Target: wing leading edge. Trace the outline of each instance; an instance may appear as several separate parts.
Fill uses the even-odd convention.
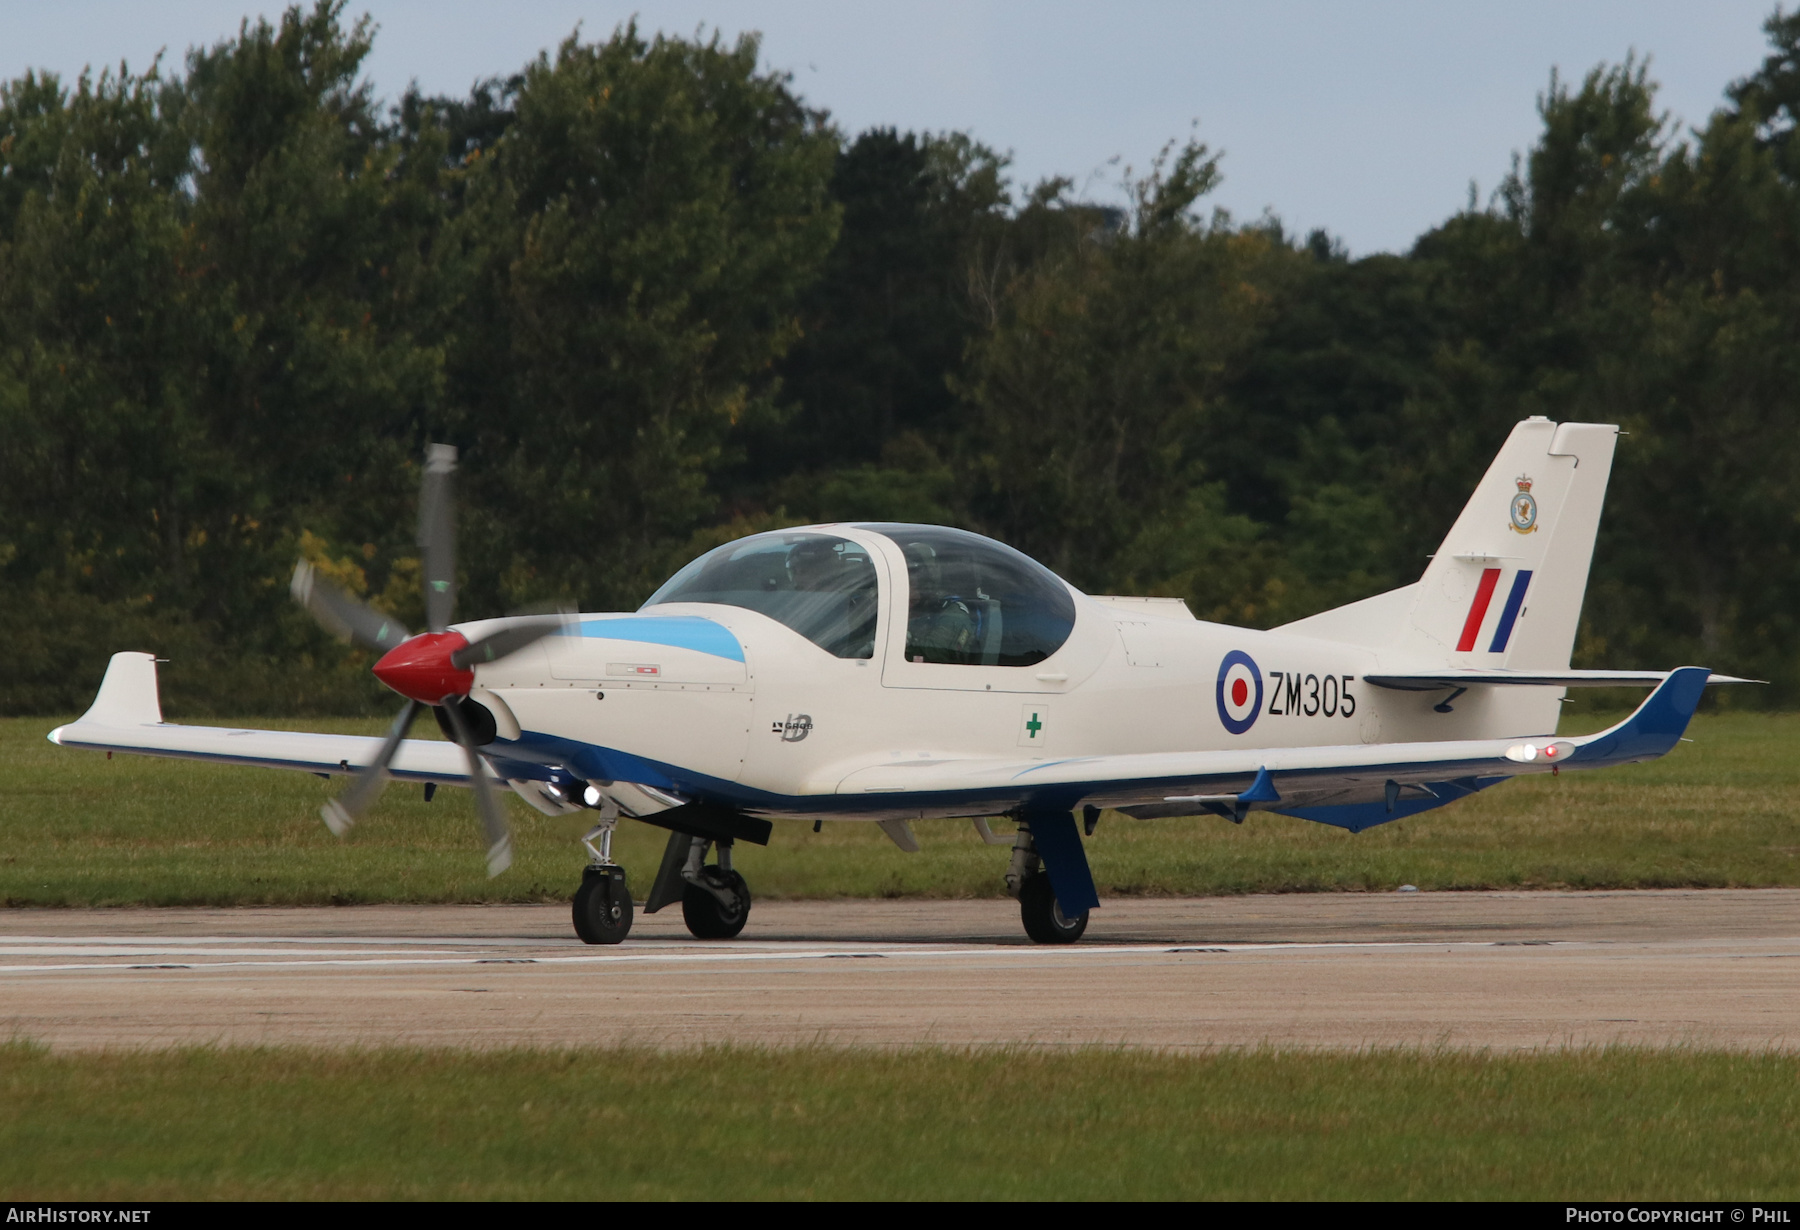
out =
[[[322,775],[348,774],[373,762],[383,742],[382,738],[322,733],[197,726],[163,723],[160,709],[153,656],[146,653],[115,653],[94,703],[79,720],[52,730],[47,737],[58,745],[104,751],[313,772]],[[411,739],[402,742],[389,771],[396,779],[466,786],[470,780],[461,750],[452,743]]]

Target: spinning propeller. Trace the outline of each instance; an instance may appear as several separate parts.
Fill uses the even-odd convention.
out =
[[[383,654],[372,672],[387,686],[407,699],[372,763],[359,771],[350,788],[321,807],[321,815],[333,833],[341,838],[379,796],[390,777],[389,767],[421,706],[437,707],[444,726],[464,752],[488,847],[488,874],[495,877],[511,865],[512,851],[508,824],[462,706],[474,684],[473,666],[501,659],[562,628],[564,619],[553,615],[513,622],[472,642],[450,628],[455,602],[455,530],[452,485],[457,453],[452,445],[428,445],[421,495],[419,533],[427,632],[415,636],[394,619],[367,606],[323,578],[304,559],[296,565],[291,594],[330,632]]]

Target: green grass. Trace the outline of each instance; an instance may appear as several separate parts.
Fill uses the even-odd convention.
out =
[[[544,1198],[549,1199],[777,1198],[1790,1200],[1800,1196],[1800,1056],[1618,1049],[1530,1054],[1229,1052],[1195,1057],[1124,1051],[732,1049],[666,1054],[640,1050],[456,1052],[208,1049],[64,1056],[17,1043],[0,1051],[0,1199]]]
[[[1355,835],[1300,820],[1255,813],[1242,828],[1216,818],[1146,821],[1107,815],[1088,848],[1103,895],[1384,890],[1407,882],[1428,890],[1504,887],[1768,886],[1800,884],[1800,715],[1723,713],[1697,717],[1689,733],[1696,740],[1654,764],[1511,782],[1446,808]],[[58,748],[44,740],[52,719],[0,720],[0,901],[9,905],[242,904],[531,901],[566,898],[578,878],[586,816],[550,819],[511,799],[518,857],[511,873],[486,880],[474,812],[466,793],[446,789],[428,806],[417,788],[395,785],[347,842],[332,838],[317,817],[318,804],[341,785],[303,774],[91,753]],[[1007,852],[983,846],[965,821],[918,824],[924,852],[905,856],[870,825],[829,824],[816,836],[804,822],[779,822],[769,848],[740,847],[739,863],[758,898],[999,895]],[[648,889],[666,833],[627,822],[615,849],[640,895]],[[254,724],[378,733],[380,721],[316,720]],[[1568,718],[1566,729],[1599,729],[1610,714]]]

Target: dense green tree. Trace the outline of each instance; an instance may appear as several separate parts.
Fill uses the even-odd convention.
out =
[[[733,425],[770,413],[774,364],[800,334],[796,305],[832,247],[839,215],[826,190],[836,143],[822,117],[795,98],[784,76],[759,71],[754,37],[733,45],[642,38],[628,25],[602,45],[569,40],[528,67],[510,97],[513,120],[464,170],[464,206],[446,235],[444,261],[470,271],[458,310],[449,318],[451,435],[469,448],[477,597],[502,603],[561,596],[604,607],[635,603],[663,578],[670,547],[712,516],[717,500],[709,481]]]
[[[1800,14],[1769,18],[1770,53],[1698,130],[1672,131],[1638,60],[1548,85],[1539,138],[1486,206],[1474,200],[1403,254],[1350,259],[1329,239],[1203,211],[1220,162],[1195,141],[1172,147],[1118,209],[1072,201],[1067,180],[1016,189],[1001,158],[966,134],[840,133],[743,39],[643,37],[629,24],[599,42],[569,41],[457,99],[407,93],[385,109],[361,73],[375,31],[320,0],[186,55],[179,66],[0,82],[0,612],[12,644],[0,711],[67,709],[85,700],[108,651],[128,645],[173,654],[167,685],[174,709],[353,709],[382,703],[359,656],[328,641],[284,596],[296,553],[410,621],[419,619],[412,528],[420,446],[438,439],[463,447],[464,614],[555,598],[595,607],[633,606],[688,553],[758,528],[821,519],[929,519],[983,529],[1034,553],[1086,589],[1180,594],[1204,617],[1270,625],[1412,580],[1512,424],[1528,413],[1625,425],[1577,653],[1587,665],[1663,666],[1691,660],[1769,676],[1777,687],[1730,703],[1789,703],[1800,682]]]
[[[993,326],[974,342],[959,385],[971,410],[962,443],[971,483],[970,516],[984,528],[1034,554],[1084,589],[1106,589],[1127,581],[1154,584],[1197,565],[1137,548],[1144,535],[1160,539],[1172,521],[1197,542],[1212,542],[1221,528],[1216,499],[1200,490],[1217,478],[1207,461],[1224,387],[1265,326],[1271,289],[1295,258],[1275,234],[1200,217],[1197,204],[1218,180],[1217,159],[1192,142],[1160,159],[1148,177],[1131,185],[1132,210],[1117,230],[1101,215],[1040,198],[1037,209],[1056,213],[1065,228],[1061,244],[1020,268],[1000,290]],[[1233,526],[1223,536],[1234,543],[1244,536]]]
[[[831,193],[843,210],[842,233],[816,283],[803,300],[804,337],[782,365],[786,398],[796,407],[776,428],[751,441],[749,462],[752,472],[781,473],[879,461],[883,447],[903,433],[939,439],[955,429],[956,403],[947,382],[978,322],[970,307],[965,268],[981,232],[1001,225],[1007,200],[998,157],[956,135],[932,139],[878,128],[857,136],[835,159]]]
[[[50,78],[28,77],[0,93],[0,134],[11,191],[0,225],[0,442],[9,598],[68,607],[54,623],[43,621],[31,672],[51,688],[81,689],[109,648],[108,623],[132,613],[202,653],[305,649],[279,585],[308,526],[334,538],[393,518],[397,480],[440,379],[438,349],[414,336],[419,234],[432,223],[433,195],[396,171],[358,67],[370,44],[366,24],[344,30],[334,3],[243,26],[238,38],[189,55],[185,77],[109,72],[66,89]],[[255,703],[290,703],[315,685],[297,677],[291,691],[273,678]]]

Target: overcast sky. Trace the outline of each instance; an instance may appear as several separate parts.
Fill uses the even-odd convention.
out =
[[[1201,139],[1224,154],[1225,183],[1214,199],[1244,219],[1272,210],[1297,232],[1324,226],[1356,253],[1405,250],[1416,236],[1464,204],[1473,179],[1484,200],[1536,133],[1535,101],[1554,66],[1575,79],[1598,63],[1648,54],[1664,108],[1683,123],[1703,123],[1729,82],[1760,65],[1770,0],[1710,0],[1709,4],[1606,0],[1517,0],[1482,3],[1118,0],[1104,5],[1063,0],[916,0],[887,4],[793,0],[482,3],[475,0],[367,0],[347,12],[370,12],[380,27],[367,70],[379,93],[392,99],[412,80],[431,93],[462,93],[478,78],[512,71],[580,25],[584,39],[603,38],[635,12],[644,31],[761,30],[766,65],[791,71],[798,91],[852,132],[877,124],[928,130],[961,129],[1012,155],[1018,181],[1068,174],[1090,200],[1115,200],[1121,167],[1144,168],[1162,145],[1198,124]],[[88,64],[145,66],[161,47],[171,54],[233,34],[244,14],[279,13],[281,5],[238,0],[66,0],[52,5],[10,0],[0,6],[0,73],[9,79],[34,66],[72,75]]]

